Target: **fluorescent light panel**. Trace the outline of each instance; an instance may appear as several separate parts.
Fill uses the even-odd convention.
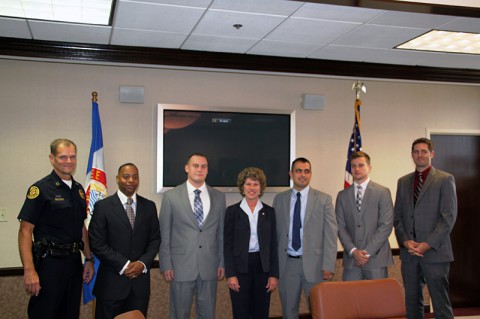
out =
[[[425,51],[432,51],[456,53],[475,54],[480,54],[480,34],[476,33],[455,32],[435,30],[429,32],[396,47],[396,48],[403,49]]]
[[[5,16],[21,18],[44,20],[79,23],[89,24],[108,25],[112,6],[113,0],[0,0],[0,16]]]

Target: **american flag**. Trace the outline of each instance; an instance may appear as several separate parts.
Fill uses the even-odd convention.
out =
[[[357,151],[362,151],[362,142],[360,130],[361,129],[360,112],[361,100],[357,98],[354,105],[355,115],[355,120],[351,136],[349,141],[346,164],[345,173],[344,188],[348,188],[353,182],[353,178],[351,174],[350,158],[352,154]]]

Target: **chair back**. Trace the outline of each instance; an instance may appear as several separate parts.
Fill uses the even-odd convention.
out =
[[[313,287],[310,292],[310,302],[312,314],[312,318],[317,319],[374,319],[397,318],[406,318],[406,312],[403,289],[398,281],[392,278],[385,279],[354,281],[330,282],[322,282]]]
[[[118,315],[113,318],[116,319],[145,319],[145,317],[141,311],[137,310],[132,310]]]

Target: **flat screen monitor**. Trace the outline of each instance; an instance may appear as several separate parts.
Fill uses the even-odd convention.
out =
[[[206,184],[226,192],[238,192],[237,183],[238,174],[242,169],[252,166],[260,168],[265,172],[267,179],[267,192],[277,192],[285,190],[290,187],[289,169],[294,157],[295,146],[294,111],[272,111],[220,109],[206,108],[189,105],[167,104],[158,104],[157,155],[157,192],[162,192],[185,182],[187,177],[185,171],[186,160],[192,153],[202,153],[207,157],[209,169]]]

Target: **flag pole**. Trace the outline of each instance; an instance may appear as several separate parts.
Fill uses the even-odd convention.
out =
[[[360,130],[361,126],[360,115],[360,107],[362,103],[360,97],[360,92],[366,93],[366,86],[358,80],[353,83],[352,89],[355,93],[354,114],[354,123],[352,131],[350,136],[347,153],[347,157],[345,169],[344,185],[344,189],[348,188],[353,182],[353,178],[351,174],[350,158],[353,153],[362,149],[362,140]]]

